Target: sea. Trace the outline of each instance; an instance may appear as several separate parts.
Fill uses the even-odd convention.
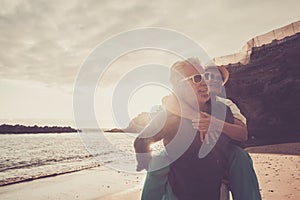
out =
[[[26,134],[0,134],[0,186],[11,184],[68,173],[74,172],[104,165],[122,171],[135,169],[136,164],[133,144],[136,134],[128,133],[105,133],[101,131],[101,133],[97,132],[71,133]]]

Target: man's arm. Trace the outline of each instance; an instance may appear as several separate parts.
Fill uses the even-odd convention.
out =
[[[137,170],[138,171],[145,169],[147,170],[148,168],[149,163],[152,157],[151,154],[151,150],[150,145],[162,139],[163,139],[165,131],[164,133],[163,129],[166,121],[166,112],[164,111],[160,111],[151,121],[141,132],[135,140],[134,142],[134,146],[136,154],[136,158],[138,163]]]

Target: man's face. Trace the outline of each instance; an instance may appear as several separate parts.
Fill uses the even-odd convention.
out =
[[[210,73],[208,81],[207,79],[206,81],[210,95],[214,96],[219,95],[222,91],[223,84],[222,86],[223,80],[222,75],[217,68],[210,68],[205,71],[206,73]]]
[[[202,81],[198,83],[194,83],[193,78],[192,76],[202,74],[204,73],[203,69],[202,71],[196,69],[192,66],[187,66],[189,67],[184,67],[180,72],[183,77],[184,78],[177,83],[176,87],[176,91],[180,97],[184,99],[187,102],[192,105],[196,105],[198,103],[202,104],[206,102],[210,99],[210,97],[208,93],[208,88],[202,76]],[[198,82],[199,80],[199,76],[197,76],[197,80],[195,76],[195,81]],[[186,77],[191,77],[189,78]]]

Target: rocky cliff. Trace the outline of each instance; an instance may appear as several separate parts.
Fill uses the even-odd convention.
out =
[[[300,43],[300,33],[287,37],[281,40],[275,40],[271,43],[260,47],[253,47],[249,63],[245,65],[228,65],[226,66],[230,73],[230,78],[226,86],[226,93],[228,97],[237,103],[248,120],[248,124],[249,134],[266,143],[271,140],[285,141],[300,141],[300,129],[298,124],[300,119]]]

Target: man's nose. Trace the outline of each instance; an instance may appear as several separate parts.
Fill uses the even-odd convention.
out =
[[[202,81],[199,85],[200,88],[207,88],[208,87],[206,82]]]
[[[199,85],[199,86],[203,86],[201,87],[206,86],[207,86],[207,83],[209,82],[202,80]]]

